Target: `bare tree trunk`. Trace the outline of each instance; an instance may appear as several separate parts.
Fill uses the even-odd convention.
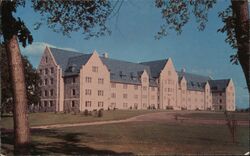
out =
[[[250,47],[249,40],[249,15],[248,4],[248,0],[231,0],[233,13],[233,17],[235,17],[236,21],[235,31],[236,35],[237,42],[238,48],[238,55],[239,61],[241,65],[246,79],[248,90],[249,93],[250,91],[250,52],[249,45]]]
[[[30,133],[28,120],[27,105],[27,99],[25,83],[23,64],[22,61],[19,47],[18,43],[17,38],[14,34],[13,37],[5,43],[7,52],[8,60],[11,72],[11,76],[13,88],[14,104],[14,113],[13,117],[14,121],[14,131],[15,137],[14,150],[16,154],[22,154],[20,155],[28,154],[29,148],[28,150],[28,146],[30,141]]]

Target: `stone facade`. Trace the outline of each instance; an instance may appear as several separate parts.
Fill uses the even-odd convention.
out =
[[[235,91],[232,79],[218,80],[213,80],[209,77],[187,73],[183,69],[181,72],[177,72],[171,59],[139,63],[139,64],[107,58],[107,55],[100,57],[96,51],[91,54],[85,54],[52,48],[46,47],[39,66],[38,67],[41,77],[43,83],[40,85],[42,91],[40,109],[42,111],[77,111],[106,109],[163,109],[186,110],[224,110],[235,111]]]

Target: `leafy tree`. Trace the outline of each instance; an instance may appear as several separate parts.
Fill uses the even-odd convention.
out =
[[[231,0],[231,5],[226,9],[218,13],[218,16],[221,18],[225,25],[222,28],[218,29],[218,32],[226,33],[227,36],[225,40],[233,48],[237,50],[236,54],[231,56],[231,61],[234,65],[240,63],[244,73],[247,82],[248,92],[250,91],[250,66],[249,33],[249,17],[248,0]],[[160,31],[157,33],[156,38],[159,39],[163,37],[168,35],[168,30],[171,29],[176,30],[177,34],[181,34],[182,30],[186,23],[188,23],[192,14],[194,16],[198,25],[197,28],[204,31],[206,23],[208,20],[207,16],[210,9],[216,4],[216,0],[155,0],[155,4],[157,8],[161,9],[162,17],[165,23],[160,27]]]
[[[11,80],[14,105],[14,132],[15,136],[14,151],[17,154],[29,154],[28,146],[30,141],[30,134],[27,110],[27,97],[25,83],[25,75],[18,42],[21,42],[23,47],[33,42],[33,38],[30,32],[20,17],[14,17],[13,15],[18,7],[25,6],[25,0],[5,1],[0,0],[1,16],[1,31],[3,35],[5,47],[7,52],[7,56],[9,67],[11,74]],[[103,35],[110,32],[105,25],[106,21],[113,10],[114,9],[110,2],[104,0],[88,1],[90,0],[78,1],[58,1],[54,0],[48,1],[44,1],[32,0],[34,10],[40,13],[44,17],[42,20],[46,21],[47,25],[55,31],[57,32],[61,32],[65,35],[69,35],[70,32],[77,31],[81,29],[83,34],[88,38],[90,37]],[[37,23],[38,29],[41,23]]]
[[[10,82],[9,84],[10,76],[10,72],[8,64],[6,51],[3,45],[1,47],[1,63],[0,61],[1,67],[1,73],[2,71],[1,78],[1,90],[2,94],[1,103],[1,111],[3,115],[3,112],[12,112],[13,108],[13,101],[12,86]],[[29,61],[27,57],[26,56],[22,56],[22,61],[24,65],[24,70],[25,74],[27,97],[28,101],[28,105],[31,106],[37,105],[40,101],[40,86],[39,88],[40,77],[36,70]]]

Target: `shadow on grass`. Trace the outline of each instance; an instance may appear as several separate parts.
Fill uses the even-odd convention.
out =
[[[92,154],[97,155],[133,155],[133,153],[128,152],[124,152],[120,153],[110,150],[100,150],[92,148],[87,146],[81,141],[80,136],[83,137],[87,137],[94,138],[94,136],[91,136],[85,133],[67,133],[58,130],[32,129],[32,137],[40,137],[48,139],[49,140],[36,141],[32,141],[30,147],[30,154],[33,155],[84,155],[88,155]],[[1,135],[1,151],[3,151],[3,154],[13,154],[13,149],[14,139],[13,132],[9,131],[4,131]]]

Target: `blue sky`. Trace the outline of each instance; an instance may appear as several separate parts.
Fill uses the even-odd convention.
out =
[[[160,11],[154,5],[154,1],[148,0],[126,0],[123,4],[119,12],[118,16],[113,18],[108,21],[108,25],[112,31],[112,35],[96,38],[92,38],[86,41],[80,31],[72,33],[70,38],[54,32],[44,25],[38,30],[34,30],[34,23],[40,20],[40,16],[31,9],[29,3],[23,8],[17,9],[17,16],[21,17],[29,28],[34,38],[33,44],[25,48],[21,48],[22,53],[27,55],[32,64],[36,67],[39,63],[43,51],[46,45],[78,51],[85,53],[90,53],[95,50],[100,54],[107,52],[111,58],[137,62],[168,58],[169,56],[173,59],[176,69],[185,68],[187,72],[211,76],[215,79],[232,78],[236,87],[236,103],[237,107],[245,108],[249,106],[248,99],[249,99],[241,66],[231,65],[229,56],[236,52],[225,41],[225,35],[217,32],[218,28],[222,27],[223,24],[218,17],[218,12],[228,6],[230,1],[219,1],[212,10],[208,13],[208,22],[204,31],[199,31],[196,29],[197,25],[193,19],[186,25],[181,35],[178,35],[172,30],[168,36],[159,40],[155,40],[154,36],[158,32],[162,21]]]

